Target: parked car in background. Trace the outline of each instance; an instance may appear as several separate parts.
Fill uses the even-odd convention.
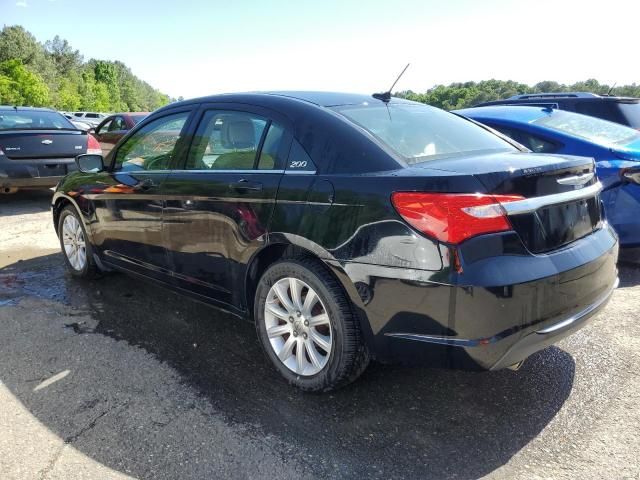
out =
[[[595,158],[597,175],[604,187],[601,196],[608,220],[619,234],[621,247],[640,247],[640,132],[625,126],[593,117],[550,108],[511,106],[490,106],[459,110],[455,112],[487,125],[510,137],[534,152],[541,153],[579,155]]]
[[[59,111],[60,115],[61,114],[71,122],[74,126],[80,130],[84,131],[88,131],[94,127],[91,124],[77,120],[76,119],[71,113],[62,111]]]
[[[74,112],[73,115],[76,120],[88,123],[94,127],[98,125],[103,119],[107,117],[107,114],[103,113],[93,112]]]
[[[68,175],[57,188],[52,201],[53,217],[68,270],[77,277],[89,277],[105,268],[140,274],[242,316],[253,315],[259,339],[270,362],[292,384],[307,391],[325,391],[348,383],[358,377],[372,358],[481,369],[517,368],[526,357],[577,330],[605,305],[617,283],[617,236],[600,215],[599,183],[593,176],[594,162],[591,158],[534,154],[466,119],[423,104],[388,97],[332,93],[284,92],[222,95],[174,103],[152,113],[129,132],[107,156],[80,155],[77,160],[80,171]]]
[[[92,125],[91,125],[87,123],[74,120],[70,120],[71,123],[78,129],[82,131],[88,132],[89,130],[93,129]]]
[[[115,114],[107,117],[96,127],[94,135],[99,142],[103,151],[103,155],[107,155],[119,140],[132,128],[149,114],[148,112],[130,112]]]
[[[43,108],[0,106],[0,190],[4,193],[13,193],[21,188],[49,188],[55,186],[60,179],[76,167],[74,160],[77,155],[84,153],[101,154],[99,144],[95,138],[85,132],[80,131],[58,112]]]
[[[640,99],[636,98],[601,95],[585,92],[570,92],[568,93],[543,93],[516,95],[506,99],[487,102],[476,105],[475,107],[497,105],[522,105],[527,106],[550,107],[596,117],[613,122],[618,123],[640,130]]]

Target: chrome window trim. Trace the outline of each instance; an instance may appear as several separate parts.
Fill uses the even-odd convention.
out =
[[[277,173],[281,174],[285,171],[281,169],[239,169],[235,170],[217,169],[177,169],[169,171],[172,173],[222,173],[242,174],[269,173]]]
[[[290,174],[299,175],[303,174],[314,175],[318,172],[316,170],[310,171],[294,171],[282,169],[258,169],[234,170],[212,169],[185,169],[163,170],[146,170],[143,169],[139,170],[134,170],[126,171],[118,170],[113,173],[128,173],[133,174],[137,173],[154,174],[181,173],[221,173],[244,174],[266,173],[273,174]]]
[[[300,175],[304,174],[315,175],[317,172],[317,170],[310,171],[294,170],[285,170],[285,174],[294,175]]]
[[[602,189],[602,185],[599,181],[594,184],[584,188],[555,194],[531,198],[510,202],[500,203],[508,215],[517,215],[530,213],[535,211],[540,208],[552,205],[560,204],[593,197],[599,193]]]

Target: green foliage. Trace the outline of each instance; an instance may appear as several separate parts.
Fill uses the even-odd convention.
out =
[[[62,110],[125,111],[152,111],[170,102],[171,99],[135,76],[126,65],[117,61],[113,62],[92,59],[85,63],[79,50],[74,50],[67,41],[57,36],[42,45],[28,32],[22,26],[6,26],[0,32],[0,104],[46,106]]]
[[[492,80],[476,82],[454,83],[447,85],[437,85],[423,93],[416,93],[410,90],[395,93],[396,96],[428,104],[437,107],[449,110],[469,107],[483,102],[502,99],[519,94],[546,92],[590,92],[600,94],[608,94],[635,97],[640,97],[640,85],[633,84],[624,86],[614,87],[604,84],[600,84],[596,79],[590,79],[570,85],[561,84],[554,81],[543,81],[532,86],[512,81]]]
[[[40,76],[29,71],[19,59],[11,59],[0,62],[0,103],[6,103],[14,105],[24,105],[43,106],[48,102],[49,96],[49,89]]]

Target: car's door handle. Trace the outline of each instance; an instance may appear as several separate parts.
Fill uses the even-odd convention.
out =
[[[252,182],[246,179],[242,179],[237,182],[233,182],[229,184],[229,187],[234,190],[241,191],[260,191],[263,187],[262,183],[256,182]]]
[[[140,182],[132,188],[136,191],[146,191],[158,185],[148,178]]]

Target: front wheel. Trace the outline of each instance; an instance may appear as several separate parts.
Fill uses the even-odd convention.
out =
[[[81,219],[76,211],[72,206],[68,205],[61,211],[58,223],[58,232],[60,243],[66,266],[73,276],[85,278],[93,278],[99,275],[99,271],[92,255],[92,250]]]
[[[304,258],[281,261],[271,266],[263,275],[257,287],[254,314],[258,336],[267,355],[277,370],[293,385],[306,391],[328,391],[350,383],[362,373],[368,364],[369,356],[363,341],[358,320],[352,312],[351,305],[339,284],[320,262]]]

